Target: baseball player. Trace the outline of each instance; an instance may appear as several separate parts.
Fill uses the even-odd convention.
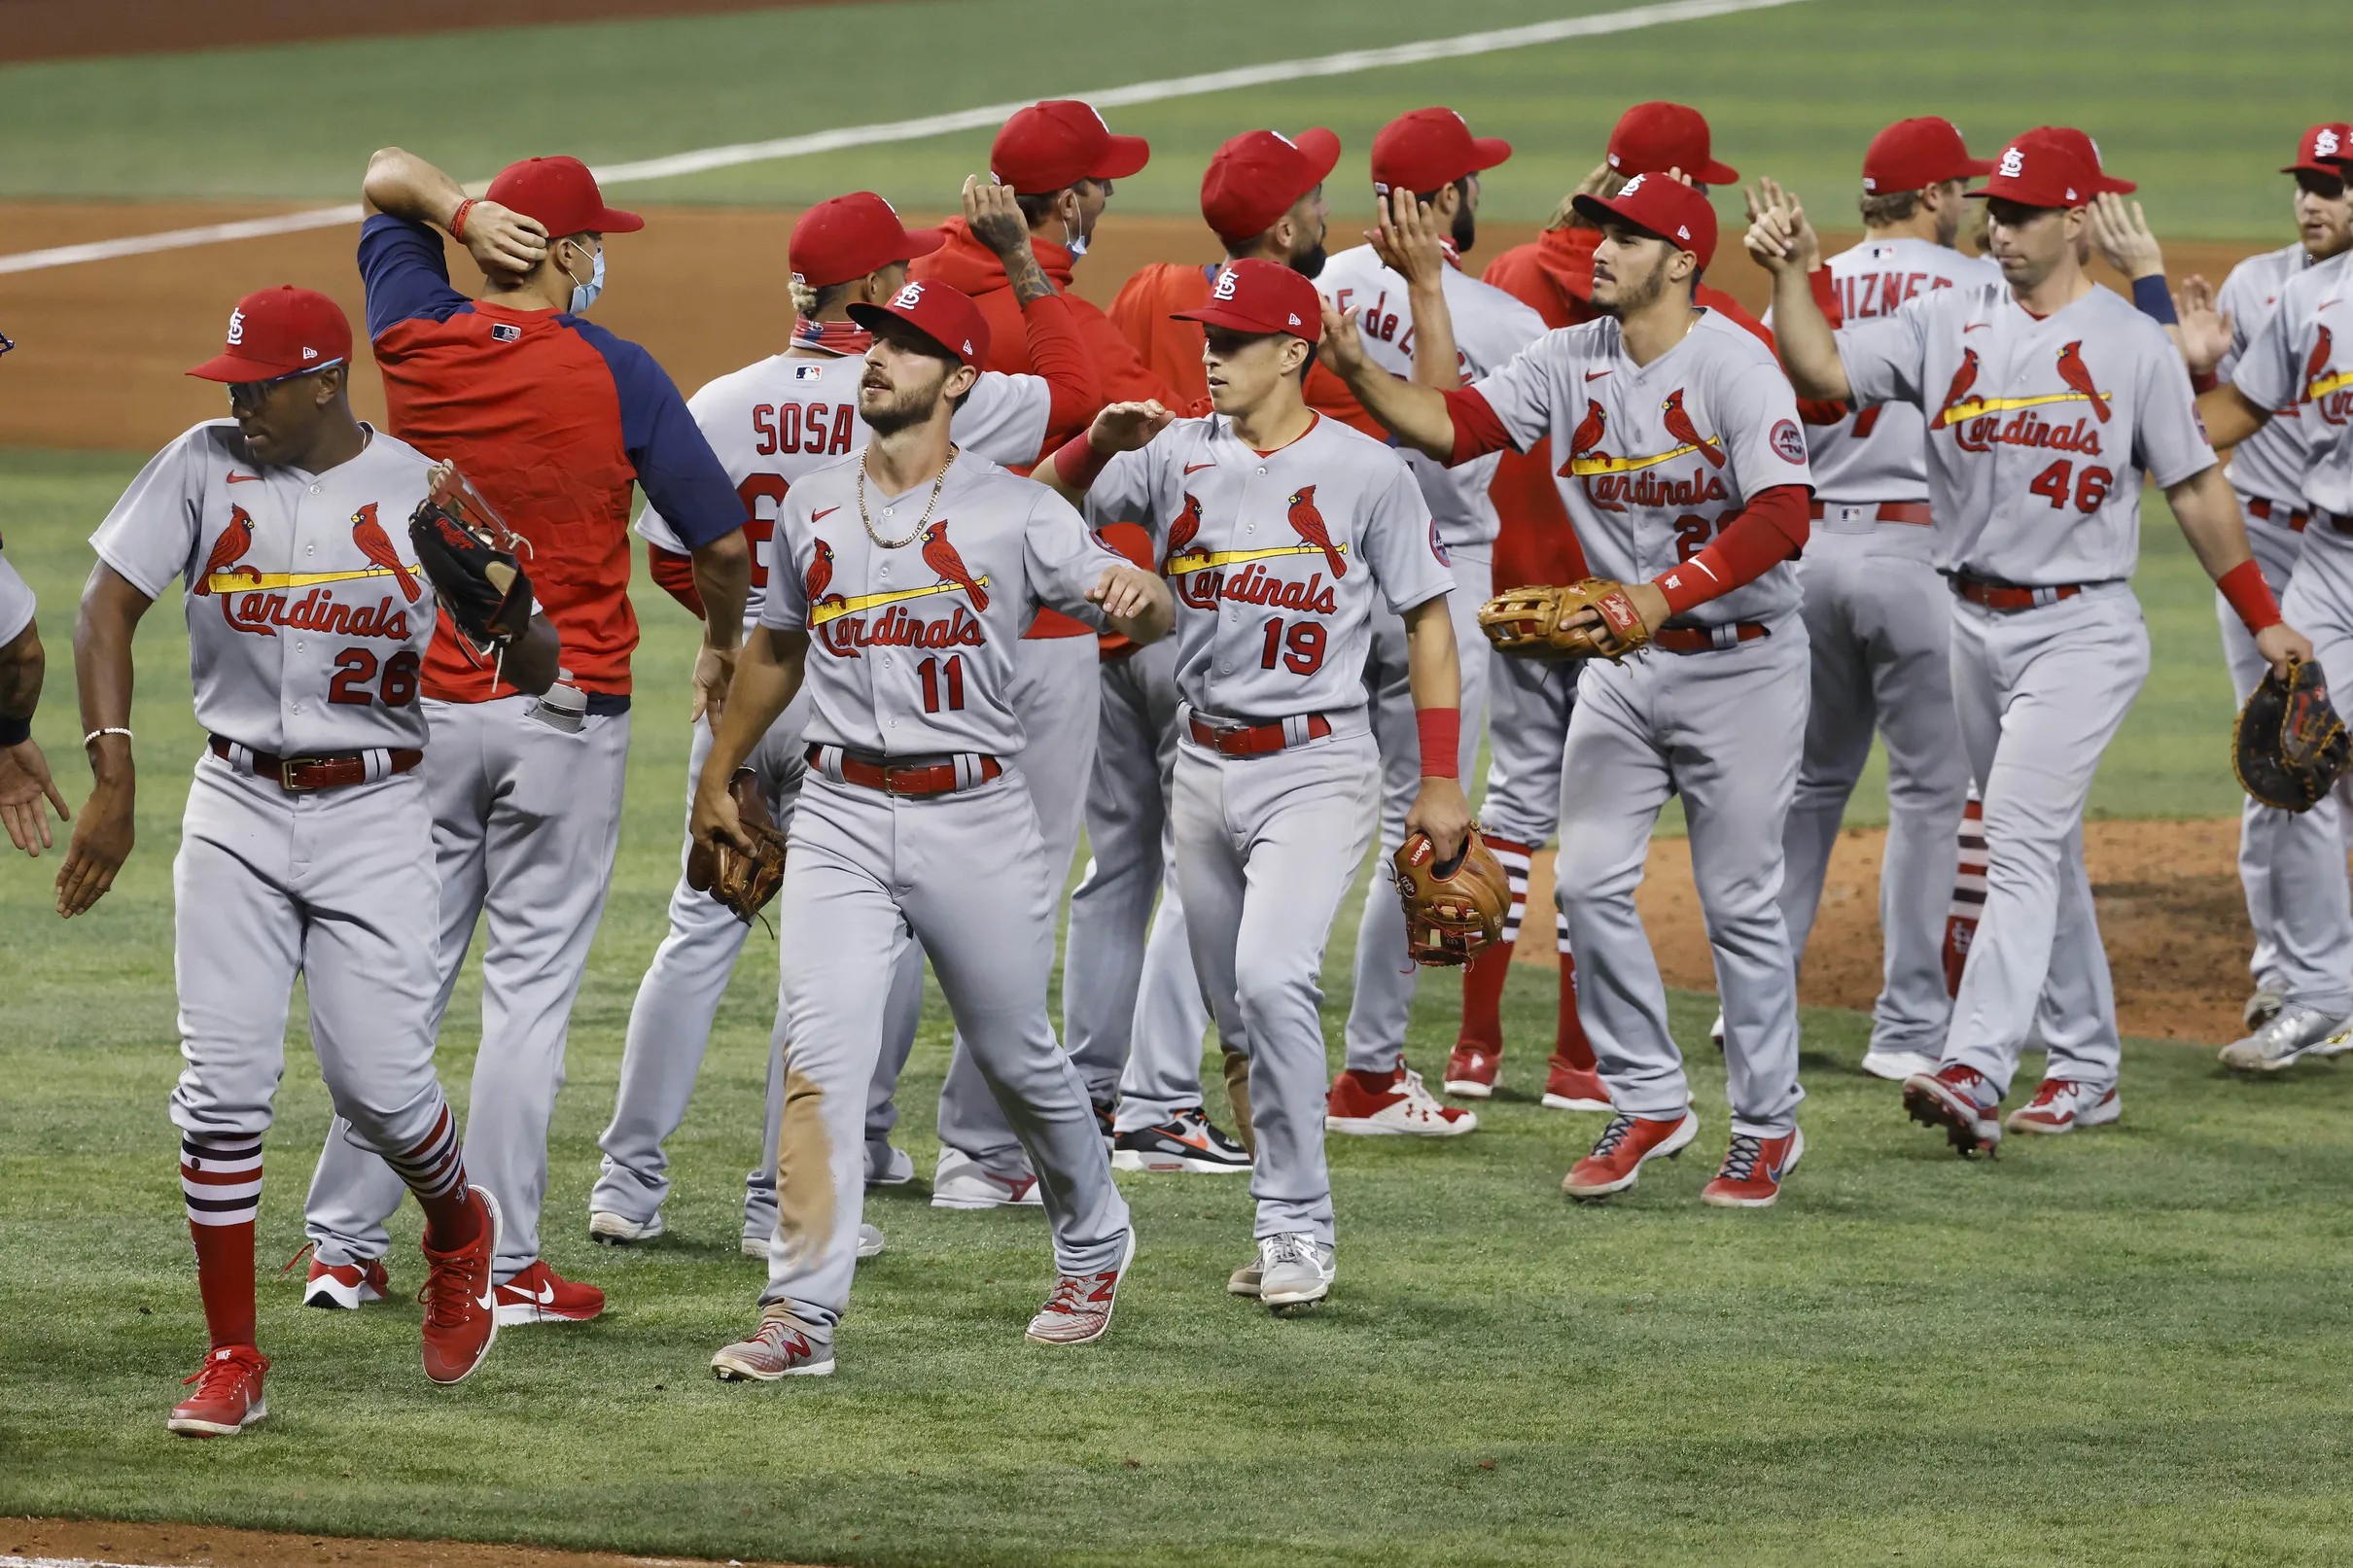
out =
[[[2333,256],[2278,267],[2267,312],[2254,283],[2242,288],[2227,382],[2198,399],[2198,410],[2215,444],[2235,447],[2230,475],[2251,513],[2265,510],[2253,539],[2303,518],[2301,554],[2293,554],[2282,610],[2312,634],[2324,674],[2337,693],[2353,689],[2353,352],[2343,318],[2353,294],[2353,255],[2340,240]],[[2348,897],[2338,804],[2326,800],[2303,815],[2279,814],[2271,831],[2268,886],[2273,942],[2284,1003],[2274,1017],[2221,1052],[2226,1065],[2252,1071],[2281,1070],[2305,1055],[2337,1055],[2353,1047],[2341,1025],[2353,1006],[2353,901]],[[2341,234],[2346,175],[2353,174],[2353,148],[2335,125],[2315,128],[2299,162],[2299,217],[2310,213],[2321,235]],[[2275,649],[2257,637],[2256,652],[2276,668]]]
[[[825,1375],[833,1370],[832,1335],[847,1303],[862,1202],[864,1103],[882,1045],[877,1001],[910,937],[923,941],[968,1052],[1039,1176],[1060,1278],[1027,1334],[1040,1343],[1084,1343],[1106,1332],[1136,1242],[1078,1071],[1055,1041],[1046,1007],[1060,889],[1015,759],[1024,738],[1009,697],[1020,632],[1040,602],[1101,616],[1123,635],[1146,643],[1166,634],[1173,609],[1159,580],[1106,549],[1059,499],[951,443],[953,404],[974,390],[991,332],[973,301],[941,284],[909,283],[883,304],[851,305],[851,318],[876,334],[860,380],[859,404],[872,438],[860,457],[807,474],[785,500],[768,551],[770,577],[761,617],[699,783],[691,827],[699,839],[742,838],[725,781],[806,682],[805,777],[781,898],[782,996],[789,1015],[779,1206],[758,1330],[712,1359],[722,1380]]]
[[[1693,280],[1714,255],[1715,218],[1703,194],[1670,177],[1643,174],[1610,197],[1579,196],[1577,209],[1603,228],[1595,256],[1594,301],[1607,319],[1549,333],[1503,367],[1463,389],[1445,392],[1378,375],[1350,331],[1335,334],[1331,361],[1368,409],[1405,442],[1453,465],[1550,436],[1561,469],[1561,495],[1589,561],[1620,585],[1614,646],[1652,645],[1641,659],[1586,664],[1566,734],[1557,889],[1580,970],[1579,1008],[1616,1112],[1591,1153],[1563,1180],[1570,1196],[1595,1199],[1633,1187],[1647,1158],[1679,1152],[1699,1131],[1679,1055],[1668,1030],[1664,989],[1633,901],[1656,816],[1670,793],[1681,793],[1688,814],[1694,872],[1724,996],[1732,1140],[1704,1201],[1726,1206],[1768,1206],[1801,1157],[1795,983],[1779,910],[1780,840],[1805,721],[1807,646],[1791,558],[1806,540],[1808,466],[1792,392],[1756,337],[1692,301]]]
[[[1011,188],[1030,226],[1033,252],[1048,279],[1066,295],[1105,398],[1171,398],[1172,391],[1144,368],[1122,336],[1098,308],[1071,294],[1072,268],[1087,247],[1117,181],[1139,173],[1150,155],[1144,138],[1112,134],[1096,110],[1081,101],[1043,102],[1019,111],[1002,125],[991,148],[990,166],[997,180]],[[1013,699],[1026,737],[1024,776],[1035,795],[1058,899],[1081,826],[1099,719],[1098,645],[1088,623],[1045,607],[1018,651]],[[1010,1128],[966,1052],[954,1050],[939,1104],[940,1154],[932,1184],[936,1207],[984,1208],[1035,1201],[1033,1182]],[[973,298],[991,327],[991,357],[984,368],[1012,373],[1032,371],[1002,261],[965,222],[946,225],[944,245],[911,264],[912,278],[947,284]],[[1098,1054],[1093,1040],[1078,1062],[1106,1139],[1111,1137],[1121,1060]],[[1054,431],[1056,444],[1085,422]]]
[[[2148,672],[2150,644],[2127,580],[2136,559],[2140,470],[2161,485],[2191,545],[2249,628],[2267,664],[2309,655],[2310,643],[2284,623],[2246,544],[2236,506],[2194,413],[2187,372],[2160,328],[2085,275],[2076,247],[2103,175],[2061,140],[2028,136],[2006,147],[1985,189],[1990,249],[2005,281],[1923,292],[1885,317],[1831,330],[1804,278],[1803,209],[1770,202],[1746,236],[1749,251],[1774,272],[1775,331],[1795,383],[1808,395],[1870,404],[1909,401],[1922,408],[1938,563],[1952,588],[1951,675],[1963,737],[1982,794],[1989,863],[1984,916],[1970,946],[1938,1070],[1906,1079],[1903,1098],[1912,1117],[1944,1130],[1961,1154],[1994,1149],[2005,1129],[1998,1111],[2047,987],[2058,1006],[2043,1009],[2048,1074],[2030,1103],[2008,1118],[2009,1131],[2058,1133],[2118,1119],[2119,1042],[2111,985],[2082,855],[2082,815],[2096,763]]]
[[[1809,546],[1798,568],[1811,661],[1811,697],[1800,773],[1784,833],[1785,870],[1780,901],[1793,954],[1802,961],[1846,804],[1869,757],[1875,731],[1886,740],[1889,822],[1880,878],[1883,977],[1863,1069],[1895,1082],[1936,1068],[1951,1014],[1942,952],[1949,892],[1954,885],[1970,770],[1953,704],[1949,660],[1950,592],[1938,575],[1930,511],[1923,414],[1910,403],[1892,402],[1843,412],[1835,423],[1806,426],[1814,487]],[[1924,291],[1998,285],[2000,268],[1955,250],[1968,180],[1991,172],[1992,163],[1971,157],[1959,132],[1945,119],[1923,117],[1891,123],[1873,139],[1862,161],[1864,242],[1827,261],[1839,316],[1848,324],[1883,319]]]
[[[563,1075],[568,1023],[613,870],[625,771],[634,615],[627,598],[631,485],[639,483],[688,547],[707,617],[694,679],[701,701],[719,704],[739,638],[748,569],[744,504],[669,379],[646,351],[583,320],[605,284],[605,234],[640,228],[637,216],[607,207],[589,170],[571,157],[536,157],[508,166],[477,201],[423,159],[387,148],[368,167],[359,259],[393,429],[431,456],[456,463],[530,545],[529,571],[564,645],[568,676],[536,699],[472,657],[456,635],[435,641],[422,672],[425,709],[439,743],[425,770],[441,898],[439,1010],[446,1007],[479,916],[488,912],[480,1039],[470,1104],[468,1158],[507,1216],[497,1270],[502,1322],[582,1322],[603,1310],[602,1292],[555,1274],[540,1257],[539,1215],[547,1178],[547,1129]],[[390,1167],[331,1135],[314,1178],[305,1217],[316,1249],[307,1300],[353,1307],[400,1192]],[[450,286],[439,226],[465,245],[485,273],[483,296],[471,301]]]
[[[54,807],[60,820],[71,820],[71,812],[53,780],[44,753],[31,737],[30,722],[38,704],[45,674],[45,652],[34,618],[36,606],[31,589],[0,554],[0,820],[16,848],[34,857],[53,844],[46,807]]]
[[[1225,1040],[1249,1057],[1256,1254],[1227,1287],[1283,1310],[1324,1300],[1335,1276],[1333,1202],[1323,1151],[1325,1074],[1318,972],[1331,923],[1364,854],[1375,798],[1377,757],[1362,677],[1378,597],[1407,620],[1425,775],[1407,830],[1427,832],[1441,857],[1460,849],[1470,818],[1456,776],[1460,676],[1445,596],[1454,588],[1426,502],[1393,452],[1308,407],[1300,387],[1323,331],[1316,287],[1292,268],[1253,258],[1228,263],[1192,318],[1205,327],[1205,370],[1215,413],[1178,421],[1157,404],[1115,404],[1037,472],[1071,496],[1085,496],[1092,516],[1144,521],[1177,591],[1182,736],[1174,772],[1175,853],[1193,956]]]
[[[77,668],[94,781],[57,881],[59,914],[84,914],[108,890],[133,844],[135,792],[131,722],[133,631],[153,601],[183,577],[197,718],[211,734],[190,789],[174,869],[175,953],[183,1071],[171,1097],[183,1189],[211,1348],[166,1425],[187,1437],[231,1436],[263,1416],[266,1359],[256,1346],[255,1245],[263,1137],[283,1066],[286,1014],[297,973],[305,981],[314,1048],[343,1132],[385,1163],[425,1211],[424,1368],[437,1383],[468,1376],[496,1338],[492,1271],[503,1226],[493,1195],[469,1183],[457,1125],[433,1068],[439,893],[433,865],[416,852],[432,829],[427,791],[416,770],[428,739],[419,670],[437,619],[432,588],[416,566],[404,524],[428,491],[429,461],[411,446],[358,423],[347,401],[351,330],[332,299],[284,286],[247,296],[231,315],[224,351],[188,373],[228,385],[231,418],[199,423],[152,459],[90,540],[97,555],[76,624]],[[544,689],[555,675],[556,638],[544,618],[508,655],[509,677]]]
[[[1370,167],[1382,221],[1372,242],[1332,256],[1319,282],[1339,311],[1355,315],[1367,356],[1392,376],[1415,377],[1417,331],[1433,299],[1442,300],[1452,328],[1452,348],[1428,366],[1431,384],[1452,388],[1497,369],[1546,331],[1540,317],[1511,296],[1461,271],[1458,259],[1474,246],[1481,173],[1508,159],[1511,145],[1502,139],[1474,137],[1460,114],[1431,106],[1390,121],[1374,139]],[[1477,1129],[1476,1113],[1440,1102],[1404,1062],[1403,1046],[1419,971],[1409,953],[1399,901],[1375,894],[1364,902],[1356,945],[1345,1068],[1332,1079],[1327,1101],[1328,1130],[1351,1134],[1459,1135]],[[1447,602],[1463,658],[1458,775],[1466,777],[1476,764],[1487,700],[1489,663],[1475,617],[1493,590],[1491,547],[1501,524],[1489,491],[1497,463],[1492,456],[1452,470],[1410,449],[1403,455],[1435,517],[1440,545],[1457,586]],[[1403,619],[1377,613],[1366,678],[1383,774],[1380,853],[1386,859],[1401,843],[1422,774],[1410,686],[1411,662]]]
[[[1195,975],[1175,871],[1168,802],[1179,738],[1176,643],[1172,639],[1143,651],[1108,653],[1103,668],[1100,734],[1086,809],[1091,860],[1071,900],[1064,990],[1067,1043],[1081,1061],[1124,1058],[1112,1161],[1117,1168],[1219,1173],[1248,1168],[1248,1149],[1209,1121],[1201,1094],[1201,1042],[1211,1015]],[[1337,136],[1318,126],[1290,137],[1266,129],[1246,132],[1222,144],[1202,177],[1200,210],[1230,261],[1256,258],[1316,277],[1326,260],[1323,184],[1341,153]],[[1210,412],[1201,324],[1178,314],[1206,304],[1220,264],[1154,263],[1131,276],[1110,307],[1109,317],[1151,369],[1175,388],[1192,413]],[[1247,1061],[1229,1047],[1222,1051],[1228,1094],[1247,1139]],[[1105,522],[1103,536],[1125,552],[1142,531],[1122,520]]]
[[[909,233],[883,196],[860,192],[819,203],[797,220],[788,245],[798,315],[790,347],[701,388],[687,405],[752,513],[744,528],[756,552],[772,535],[775,512],[794,483],[865,445],[868,431],[858,412],[858,382],[871,336],[848,312],[889,298],[906,282],[906,263],[941,243],[935,230]],[[669,927],[632,1006],[613,1120],[602,1135],[603,1169],[589,1200],[589,1235],[608,1243],[634,1242],[662,1234],[661,1204],[669,1190],[662,1142],[683,1120],[717,1008],[749,927],[686,880],[683,872],[669,905]],[[954,435],[967,452],[1002,465],[1026,465],[1036,459],[1052,428],[1085,420],[1098,400],[1091,368],[1066,304],[1029,253],[1029,233],[1007,189],[974,179],[965,190],[966,223],[1003,255],[1040,375],[983,374],[953,417]],[[804,701],[796,702],[749,754],[774,818],[787,828],[800,784]],[[923,959],[911,944],[884,1024],[885,1084],[893,1083],[910,1046],[920,1012]],[[654,576],[699,615],[688,552],[657,508],[649,506],[635,526],[651,545]],[[742,1245],[763,1258],[775,1220],[774,1133],[779,1106],[771,1104],[764,1160],[748,1177]],[[868,1122],[866,1151],[869,1181],[905,1181],[908,1157],[888,1143],[889,1125]],[[689,755],[689,801],[714,731],[698,719]],[[747,636],[765,599],[765,554],[756,557],[747,612]],[[784,1047],[781,1013],[771,1054]]]

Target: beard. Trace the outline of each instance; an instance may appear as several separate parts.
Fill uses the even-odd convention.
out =
[[[1467,254],[1474,248],[1476,236],[1476,214],[1466,203],[1457,210],[1452,222],[1450,237],[1458,255]]]
[[[1326,261],[1328,255],[1322,236],[1318,236],[1316,242],[1303,252],[1297,253],[1290,257],[1288,262],[1290,269],[1311,280],[1318,277]]]
[[[1657,303],[1668,288],[1667,269],[1671,260],[1671,256],[1665,258],[1641,279],[1618,278],[1615,297],[1607,304],[1596,297],[1595,308],[1601,314],[1620,319],[1638,313]]]
[[[945,378],[945,373],[926,387],[902,389],[891,394],[887,401],[877,406],[869,404],[868,394],[871,388],[861,385],[859,407],[860,417],[875,436],[888,436],[928,422],[933,417],[939,403]]]

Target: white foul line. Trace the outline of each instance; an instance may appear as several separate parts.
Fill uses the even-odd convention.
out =
[[[1405,44],[1222,70],[1073,94],[1101,108],[1122,107],[1253,87],[1460,57],[1795,4],[1807,0],[1668,0],[1611,12]],[[596,168],[599,183],[613,185],[669,178],[728,167],[992,127],[1033,100],[1026,99],[913,119],[711,148]],[[0,275],[357,223],[363,212],[357,203],[0,256]]]

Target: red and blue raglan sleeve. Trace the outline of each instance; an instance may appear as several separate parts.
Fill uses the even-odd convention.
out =
[[[570,317],[569,322],[600,353],[614,376],[622,426],[622,444],[649,501],[689,550],[700,548],[744,526],[750,512],[673,381],[645,349],[584,321]]]
[[[472,303],[450,284],[440,234],[428,226],[379,213],[365,220],[358,247],[358,262],[366,296],[368,331],[371,342],[402,323],[412,320],[444,321]]]

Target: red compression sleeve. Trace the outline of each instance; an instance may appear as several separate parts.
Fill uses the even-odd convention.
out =
[[[1461,713],[1457,708],[1424,708],[1417,710],[1416,715],[1422,760],[1421,773],[1423,778],[1457,778]]]
[[[1034,371],[1047,381],[1050,392],[1048,426],[1050,433],[1084,429],[1105,402],[1084,339],[1066,300],[1058,293],[1032,300],[1022,310],[1027,347]]]
[[[2251,558],[2224,574],[2217,581],[2217,588],[2252,634],[2280,623],[2283,617],[2258,563]]]
[[[1072,490],[1083,496],[1107,466],[1110,456],[1094,449],[1087,434],[1082,431],[1060,447],[1054,454],[1052,460],[1057,476]]]
[[[1442,391],[1455,432],[1454,449],[1447,461],[1449,467],[1459,465],[1490,453],[1510,449],[1513,444],[1507,431],[1483,395],[1471,388]]]
[[[704,610],[694,579],[691,557],[649,544],[650,573],[656,584],[681,604],[698,619],[704,618]]]
[[[1809,489],[1796,484],[1769,488],[1749,498],[1744,507],[1726,523],[1716,539],[1690,561],[1653,579],[1666,597],[1670,612],[1679,614],[1750,582],[1780,562],[1794,557],[1809,537]]]
[[[1825,266],[1816,268],[1807,275],[1811,296],[1831,327],[1835,329],[1843,325],[1843,307],[1836,293],[1832,275]]]

